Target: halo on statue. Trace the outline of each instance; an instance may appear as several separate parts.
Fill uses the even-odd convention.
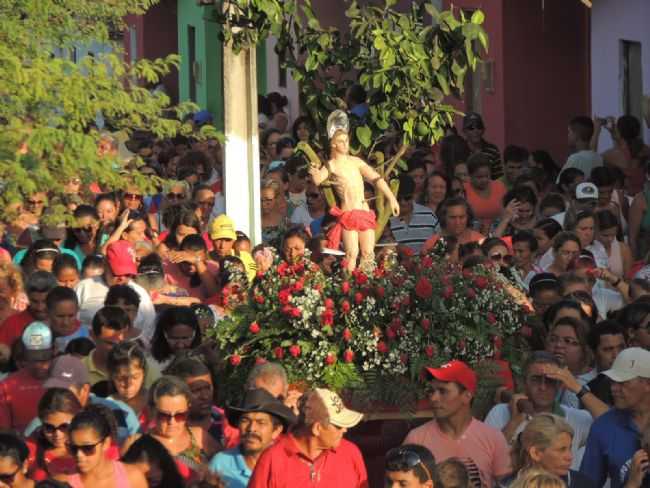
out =
[[[344,111],[340,110],[336,110],[330,114],[327,121],[327,130],[328,136],[330,140],[333,138],[337,131],[343,131],[348,134],[349,130],[349,120],[347,115]]]

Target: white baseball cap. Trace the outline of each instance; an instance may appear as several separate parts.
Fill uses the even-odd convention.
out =
[[[599,195],[598,189],[594,183],[588,182],[581,182],[576,187],[576,199],[580,200],[581,199],[597,199]]]
[[[615,382],[625,382],[639,377],[644,378],[650,378],[650,351],[644,349],[639,347],[632,347],[621,351],[614,362],[611,368],[603,373]]]

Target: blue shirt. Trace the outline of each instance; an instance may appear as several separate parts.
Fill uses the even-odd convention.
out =
[[[224,482],[227,488],[246,488],[251,477],[252,472],[246,463],[239,447],[219,452],[212,459],[209,465],[209,471],[217,473]]]
[[[636,451],[640,449],[640,432],[634,423],[630,412],[613,408],[595,420],[588,437],[582,462],[580,472],[595,481],[598,487],[603,487],[608,475],[611,480],[611,488],[622,488],[628,478],[631,464],[631,460]]]

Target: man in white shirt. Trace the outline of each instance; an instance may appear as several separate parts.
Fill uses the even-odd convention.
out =
[[[106,251],[106,265],[103,275],[82,280],[74,289],[79,300],[79,318],[82,323],[90,324],[96,312],[104,306],[104,301],[110,287],[117,284],[124,284],[129,286],[137,292],[140,298],[140,302],[134,326],[141,331],[141,339],[147,347],[153,337],[156,315],[154,306],[148,292],[133,280],[137,274],[137,268],[135,260],[135,251],[129,242],[122,240],[110,244]]]
[[[594,131],[594,125],[591,118],[584,116],[576,116],[569,122],[568,131],[568,141],[571,153],[562,169],[573,168],[579,169],[584,173],[586,177],[589,177],[593,168],[603,165],[602,157],[597,153],[590,149],[590,144]]]

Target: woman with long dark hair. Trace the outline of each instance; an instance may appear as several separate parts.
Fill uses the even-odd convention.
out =
[[[162,371],[173,361],[176,356],[198,347],[202,341],[202,334],[196,316],[190,307],[180,306],[171,306],[163,311],[159,316],[156,326],[151,345],[151,350],[152,356],[160,365]]]
[[[123,462],[134,466],[140,470],[145,476],[150,488],[184,488],[183,480],[173,458],[170,454],[166,447],[151,435],[146,434],[137,439],[129,448],[122,458]]]

